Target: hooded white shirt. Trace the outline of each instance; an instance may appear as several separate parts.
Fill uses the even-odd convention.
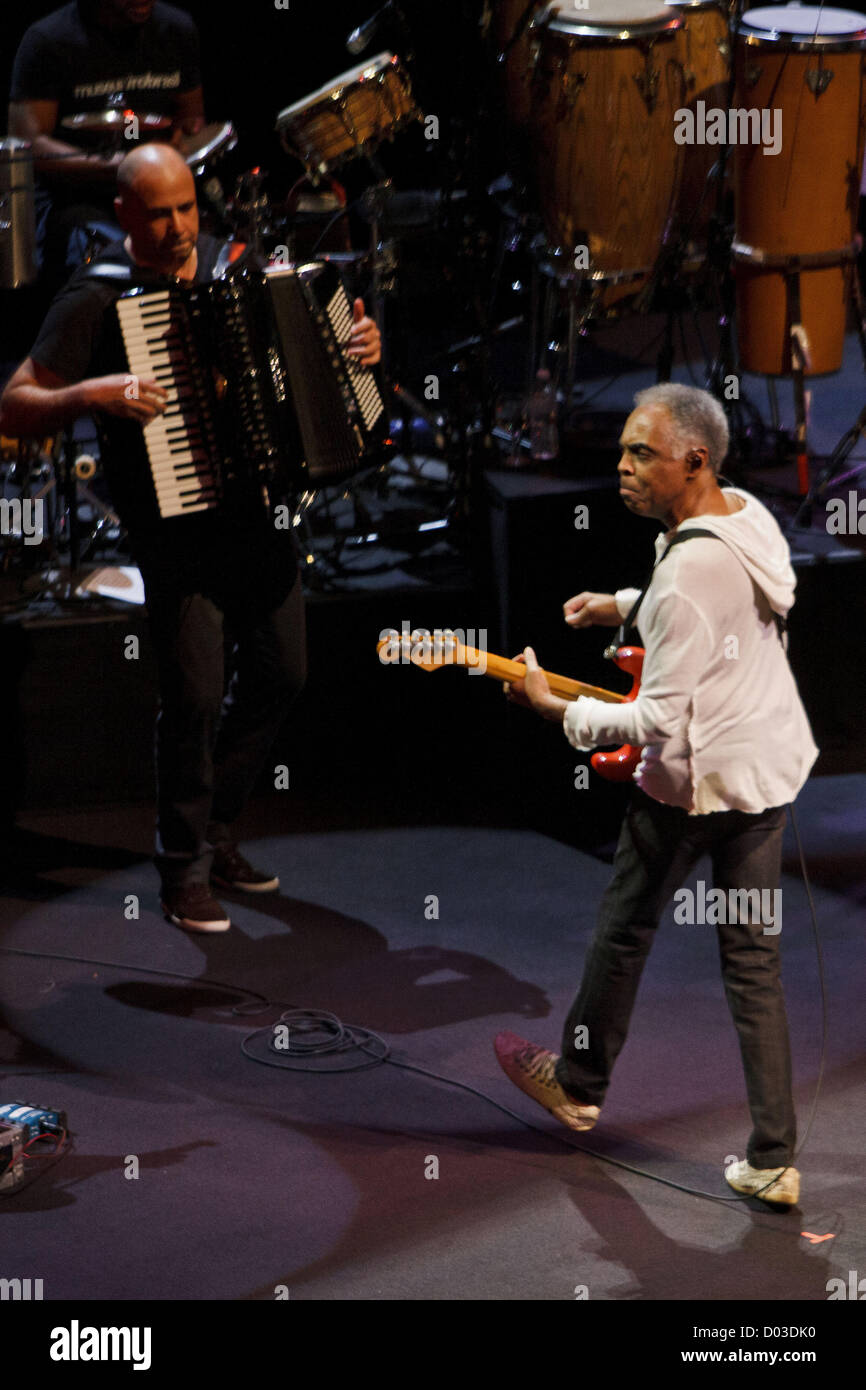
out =
[[[582,696],[569,704],[562,722],[568,741],[583,751],[621,742],[643,747],[634,780],[648,796],[697,814],[734,809],[754,813],[793,801],[806,779],[818,753],[773,614],[785,617],[794,603],[795,579],[788,546],[774,517],[754,496],[738,488],[726,488],[725,497],[742,499],[744,506],[728,515],[694,516],[656,539],[657,566],[636,621],[646,653],[640,692],[633,703],[613,704]],[[662,565],[657,565],[672,537],[691,528],[713,531],[713,538],[699,536],[673,548]],[[640,591],[618,590],[615,601],[624,620]]]

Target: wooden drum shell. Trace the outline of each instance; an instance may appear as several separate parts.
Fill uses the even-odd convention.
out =
[[[590,271],[619,277],[633,271],[635,281],[649,273],[668,234],[677,198],[684,151],[673,140],[674,112],[683,105],[682,20],[675,15],[653,35],[589,37],[552,26],[539,30],[539,56],[533,83],[532,141],[539,202],[549,243],[571,255],[575,246],[589,247]],[[651,110],[639,84],[654,73],[655,100]]]
[[[744,260],[739,248],[754,248],[774,257],[840,252],[854,241],[856,227],[866,114],[863,52],[858,45],[818,46],[805,52],[803,42],[763,41],[741,33],[735,37],[735,106],[748,109],[779,109],[782,113],[781,151],[776,155],[764,155],[762,145],[737,145],[734,149],[735,226],[737,317],[741,367],[763,375],[787,375],[792,371],[786,278],[782,268],[762,267],[754,259]],[[800,272],[801,320],[807,334],[811,363],[806,370],[809,376],[838,370],[842,363],[851,263]],[[832,80],[820,95],[812,94],[806,75],[823,67],[833,70]]]
[[[391,139],[410,122],[420,118],[408,75],[396,55],[382,53],[335,79],[334,83],[280,113],[276,124],[284,142],[314,175],[331,172],[350,160],[375,151],[384,140]]]

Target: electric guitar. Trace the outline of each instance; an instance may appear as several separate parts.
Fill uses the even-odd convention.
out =
[[[432,633],[395,633],[379,641],[377,648],[382,664],[412,664],[429,673],[444,666],[458,666],[485,674],[504,683],[523,680],[527,671],[523,663],[463,645],[452,632],[438,630]],[[644,655],[644,648],[625,646],[619,648],[613,657],[615,664],[633,678],[631,690],[626,694],[617,693],[547,671],[543,672],[553,694],[570,701],[582,695],[612,703],[627,703],[633,701],[639,692]],[[624,745],[613,752],[595,752],[590,760],[595,771],[608,780],[622,783],[630,781],[641,757],[640,746]]]

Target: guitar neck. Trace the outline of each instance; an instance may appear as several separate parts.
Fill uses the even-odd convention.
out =
[[[520,681],[526,676],[525,664],[502,657],[490,652],[483,652],[470,648],[462,648],[466,667],[482,669],[486,675],[503,682]],[[587,684],[552,672],[543,671],[552,693],[566,700],[573,700],[580,696],[595,698],[610,703],[622,703],[626,696]]]

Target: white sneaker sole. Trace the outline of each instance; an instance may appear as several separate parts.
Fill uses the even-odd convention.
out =
[[[229,919],[218,919],[198,921],[179,917],[171,913],[163,903],[163,909],[166,919],[186,931],[201,933],[217,933],[224,932],[230,929],[231,923]]]

